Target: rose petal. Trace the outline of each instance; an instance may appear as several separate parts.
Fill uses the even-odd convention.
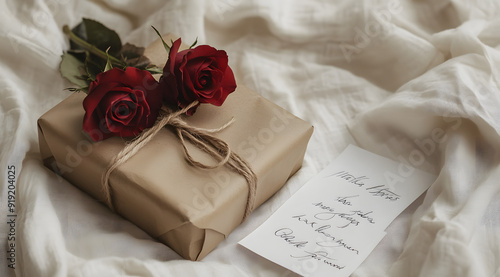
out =
[[[232,69],[228,66],[226,69],[225,73],[224,71],[224,76],[220,84],[224,91],[228,94],[234,91],[237,87],[236,83]]]
[[[172,45],[169,52],[169,57],[164,69],[164,72],[166,67],[170,73],[174,73],[175,65],[177,64],[177,60],[176,60],[178,52],[179,49],[182,42],[181,38],[180,38],[176,40]]]
[[[198,77],[195,84],[197,90],[204,90],[208,88],[211,88],[215,83],[213,79],[213,77],[210,71],[208,70],[204,70],[198,74]]]
[[[210,79],[211,85],[197,91],[197,94],[201,103],[212,103],[211,99],[220,97],[217,93],[220,89],[221,88],[220,83],[221,78],[222,80],[223,74],[223,73],[218,70],[212,70],[210,71],[211,77],[211,81]]]
[[[120,103],[113,104],[112,108],[111,106],[112,117],[111,119],[115,121],[119,122],[125,126],[131,125],[131,121],[136,117],[137,112],[137,108],[138,108],[136,104],[130,101],[120,101]],[[128,114],[124,116],[117,116],[117,105],[122,105],[127,107],[128,111]]]
[[[84,109],[87,113],[93,113],[93,112],[101,100],[108,92],[120,84],[116,82],[109,82],[100,84],[94,83],[97,81],[95,81],[90,84],[94,84],[93,87],[95,89],[91,90],[89,88],[89,92],[88,94],[83,101],[83,105]]]
[[[223,72],[225,72],[228,67],[228,58],[227,53],[223,50],[219,50],[213,55],[214,61],[213,65]]]
[[[157,115],[158,111],[154,111],[151,109],[157,105],[156,103],[149,103],[149,101],[147,101],[146,96],[144,92],[140,90],[134,90],[133,93],[136,98],[137,96],[137,101],[138,105],[141,109],[141,114],[139,120],[145,122],[140,125],[144,124],[148,126],[143,126],[145,127],[149,127],[152,125],[151,122],[154,124],[157,118]],[[152,110],[153,112],[155,114],[152,114]],[[161,102],[160,100],[160,104],[161,106]]]
[[[123,120],[127,118],[132,113],[131,109],[135,110],[135,104],[133,105],[128,104],[133,102],[128,102],[122,101],[119,103],[114,105],[113,110],[113,115],[116,119]]]
[[[201,45],[193,49],[187,49],[179,52],[180,40],[176,40],[173,44],[169,54],[169,58],[163,70],[163,76],[160,83],[164,100],[168,103],[172,104],[176,103],[181,108],[196,100],[205,103],[210,103],[216,105],[221,105],[226,99],[228,94],[232,93],[236,87],[233,74],[228,65],[228,59],[227,54],[224,50],[219,50],[207,45]],[[188,114],[192,114],[197,108],[188,110]]]
[[[126,88],[138,90],[143,91],[149,104],[153,103],[158,106],[158,110],[161,106],[161,94],[158,82],[154,78],[148,71],[139,69],[134,67],[127,67],[124,71],[118,68],[114,68],[103,73],[102,72],[103,76],[100,77],[100,81],[107,81],[109,77],[116,78],[115,80],[121,80],[116,87],[122,88]],[[112,74],[103,74],[106,73],[111,72],[112,70]]]
[[[129,96],[132,90],[130,88],[122,87],[117,87],[112,91],[108,91],[108,92],[102,99],[99,104],[98,109],[102,110],[103,111],[107,111],[109,107],[110,107],[119,99],[132,101]]]
[[[140,107],[140,106],[135,110],[135,114],[134,117],[132,117],[128,124],[124,124],[124,128],[128,129],[132,129],[139,130],[138,132],[139,132],[145,128],[140,124],[141,120],[145,117],[143,107]]]
[[[85,114],[83,119],[82,128],[86,133],[93,134],[97,132],[104,133],[108,130],[103,130],[99,124],[105,113],[98,108],[99,103],[109,90],[114,88],[118,84],[114,82],[108,82],[110,83],[99,84],[95,83],[93,86],[93,90],[89,90],[89,93],[83,102],[83,107],[85,111]],[[93,140],[99,140],[95,138],[100,136],[94,135]]]
[[[190,72],[192,81],[193,80],[195,80],[194,86],[197,87],[194,89],[202,89],[207,87],[207,85],[205,84],[201,84],[199,79],[203,76],[207,76],[210,80],[212,79],[211,74],[212,68],[211,70],[210,66],[214,60],[210,58],[205,58],[202,62],[198,64],[198,65],[195,69]],[[196,65],[193,64],[193,69]],[[211,80],[210,83],[212,83]]]
[[[200,73],[200,67],[202,68],[206,68],[210,63],[210,61],[207,62],[205,58],[201,58],[199,59],[191,60],[187,62],[186,63],[184,67],[185,67],[183,73],[182,71],[184,85],[190,90],[196,92],[195,83],[197,82],[199,71]]]
[[[160,110],[162,105],[162,96],[158,87],[158,89],[154,91],[150,91],[146,94],[147,93],[143,93],[143,96],[147,105],[140,105],[144,107],[147,120],[145,128],[148,128],[152,126],[156,121]],[[139,97],[138,102],[143,101]],[[140,94],[136,93],[134,94],[137,96]]]
[[[177,71],[178,71],[177,79],[178,85],[178,92],[179,94],[177,99],[180,107],[184,107],[188,105],[197,99],[196,95],[193,92],[192,85],[192,81],[186,69],[188,60],[187,61],[188,51],[183,57],[181,62],[178,65]]]
[[[106,125],[106,127],[110,132],[115,133],[119,133],[122,129],[124,127],[123,123],[116,121],[115,122],[112,118],[112,110],[110,106],[106,111],[105,121]]]
[[[181,40],[180,38],[174,42],[171,46],[168,59],[163,69],[163,74],[160,80],[160,92],[165,102],[171,105],[177,105],[178,92],[176,76],[175,72],[176,60],[178,50],[181,44]],[[152,103],[151,101],[148,102]]]
[[[143,123],[142,123],[141,119],[143,120],[145,119],[143,107],[138,107],[136,115],[130,125],[126,125],[120,130],[119,135],[122,137],[129,137],[136,136],[142,132],[145,128]]]
[[[235,90],[237,86],[234,77],[234,75],[230,67],[228,66],[225,71],[224,76],[220,84],[222,90],[221,95],[217,100],[217,101],[210,103],[217,106],[221,106],[224,102],[229,94],[235,91]]]
[[[190,50],[193,50],[186,54],[187,55],[189,60],[195,59],[201,57],[210,57],[216,55],[216,53],[219,51],[216,49],[208,45],[200,45],[196,47]]]
[[[133,120],[136,116],[137,108],[140,104],[138,98],[130,88],[124,87],[120,87],[115,90],[108,93],[105,98],[101,101],[100,105],[103,109],[106,108],[106,124],[109,130],[115,133],[120,131],[124,127],[130,125],[136,125],[137,119]],[[115,117],[115,108],[117,104],[125,102],[135,105],[135,108],[131,112],[127,118],[121,119]],[[116,127],[112,122],[117,122]],[[120,126],[120,129],[116,129]],[[143,98],[143,96],[140,97]]]
[[[83,130],[91,135],[93,140],[98,140],[112,136],[114,134],[137,134],[143,129],[152,125],[155,121],[162,104],[161,101],[162,96],[160,91],[159,85],[149,72],[132,67],[129,67],[124,70],[117,68],[98,74],[95,81],[90,84],[89,93],[83,102],[85,112],[83,123]],[[128,114],[119,113],[119,109],[128,109]]]

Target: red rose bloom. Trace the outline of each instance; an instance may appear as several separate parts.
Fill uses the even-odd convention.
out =
[[[115,68],[99,74],[96,76],[96,80],[90,84],[88,94],[83,102],[85,113],[83,124],[83,130],[89,134],[94,141],[98,141],[112,136],[129,137],[138,135],[143,129],[151,127],[155,122],[162,104],[162,99],[157,82],[149,72],[132,67],[129,67],[124,70]]]
[[[183,108],[196,100],[202,103],[209,103],[218,106],[222,105],[228,95],[236,89],[236,84],[232,70],[228,65],[228,57],[225,51],[216,49],[207,45],[201,45],[193,49],[189,49],[178,52],[181,43],[181,39],[177,39],[173,44],[170,50],[169,57],[163,71],[163,75],[160,81],[165,102]],[[187,112],[191,115],[195,111],[195,107]]]

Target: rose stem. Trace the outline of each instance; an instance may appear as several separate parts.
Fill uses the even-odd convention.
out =
[[[63,25],[63,32],[67,35],[68,35],[71,41],[72,41],[86,50],[99,57],[105,59],[105,60],[109,58],[110,62],[116,65],[122,66],[126,66],[121,61],[114,57],[99,49],[95,46],[91,44],[90,44],[73,33],[67,25]]]

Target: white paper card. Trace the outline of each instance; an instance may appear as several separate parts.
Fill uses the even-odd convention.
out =
[[[274,213],[268,220],[240,242],[243,246],[264,257],[299,274],[306,276],[349,276],[367,257],[385,235],[385,228],[408,206],[432,184],[436,177],[425,172],[366,151],[350,144],[334,162],[307,183]]]

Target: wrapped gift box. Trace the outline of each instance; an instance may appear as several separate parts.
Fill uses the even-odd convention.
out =
[[[199,260],[204,257],[235,228],[242,222],[248,194],[248,186],[244,178],[226,166],[211,170],[204,170],[192,167],[186,162],[182,147],[174,132],[167,127],[126,163],[114,170],[109,179],[115,211],[141,228],[158,240],[166,244],[186,259]],[[193,126],[207,128],[218,128],[234,117],[235,121],[232,125],[215,135],[228,143],[232,150],[247,160],[258,177],[255,207],[259,206],[283,186],[287,179],[301,167],[308,141],[313,131],[310,124],[296,117],[238,83],[238,89],[230,95],[221,107],[205,104],[200,106],[194,115],[184,119]],[[38,119],[40,151],[44,164],[93,197],[104,202],[104,195],[101,184],[101,177],[111,160],[125,146],[126,139],[115,137],[94,143],[82,130],[83,110],[82,102],[86,93],[74,93]],[[159,40],[146,49],[147,56],[156,64],[163,65],[168,57]],[[194,157],[207,163],[212,162],[206,154],[188,145]],[[167,36],[165,40],[170,41],[171,37]]]

